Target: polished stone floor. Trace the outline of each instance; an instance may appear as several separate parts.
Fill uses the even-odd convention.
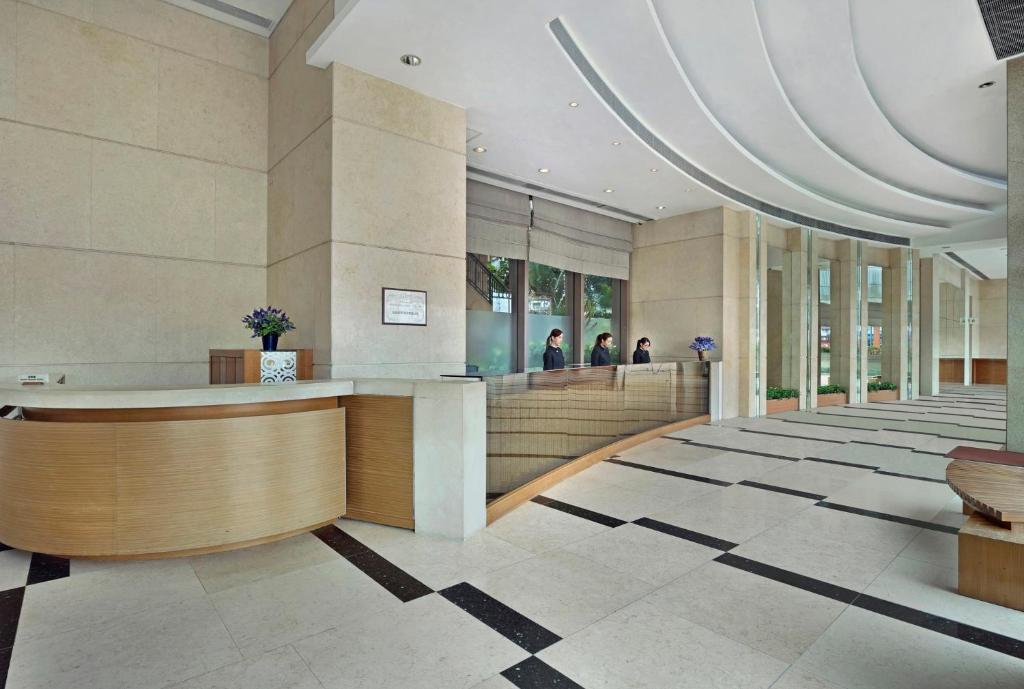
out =
[[[464,544],[414,536],[410,532],[345,520],[314,533],[243,551],[180,560],[126,563],[70,561],[7,549],[0,553],[0,677],[9,689],[290,689],[580,687],[588,689],[748,688],[803,689],[1021,689],[1024,685],[1024,614],[955,594],[959,502],[942,480],[947,451],[959,444],[998,448],[1005,438],[1005,392],[1000,388],[953,388],[931,399],[830,408],[696,427],[660,438],[587,470],[525,505]]]

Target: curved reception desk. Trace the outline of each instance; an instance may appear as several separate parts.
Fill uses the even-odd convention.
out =
[[[37,387],[0,386],[0,404],[21,407],[23,420],[0,419],[0,542],[19,549],[68,557],[139,558],[198,554],[268,542],[327,524],[346,512],[346,410],[342,401],[353,394],[353,381],[310,381],[284,385],[232,385],[151,388]]]

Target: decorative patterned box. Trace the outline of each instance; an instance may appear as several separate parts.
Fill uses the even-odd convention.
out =
[[[274,383],[295,382],[297,378],[297,355],[295,351],[262,351],[260,362],[260,383]]]

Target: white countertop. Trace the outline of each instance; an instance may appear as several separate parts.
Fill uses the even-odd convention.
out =
[[[171,386],[74,386],[53,384],[26,386],[15,384],[0,384],[0,406],[6,405],[35,408],[74,409],[114,409],[180,407],[273,402],[350,395],[355,391],[352,380],[311,380],[288,383],[262,384]]]

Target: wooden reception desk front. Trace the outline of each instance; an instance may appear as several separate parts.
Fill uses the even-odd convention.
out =
[[[208,553],[271,541],[327,524],[346,512],[346,403],[354,391],[352,381],[311,381],[285,385],[235,385],[151,388],[26,387],[0,386],[0,404],[22,407],[24,420],[0,420],[0,542],[17,549],[65,556],[127,559]]]

